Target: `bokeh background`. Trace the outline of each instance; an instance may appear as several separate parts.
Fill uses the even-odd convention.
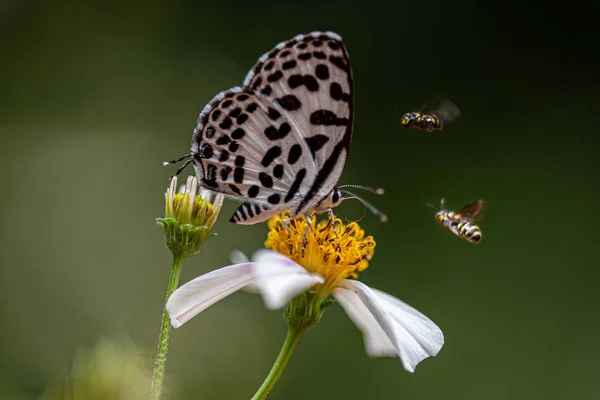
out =
[[[351,155],[341,182],[385,187],[385,196],[365,196],[390,216],[386,226],[369,214],[360,223],[377,241],[376,256],[360,279],[409,303],[434,320],[445,332],[446,344],[438,356],[424,361],[413,374],[405,373],[397,359],[371,359],[365,354],[360,334],[338,306],[330,308],[319,325],[305,335],[271,397],[275,399],[567,399],[600,399],[598,358],[600,351],[598,232],[599,111],[597,5],[569,4],[537,6],[499,1],[397,1],[209,2],[7,1],[0,6],[0,173],[0,399],[37,399],[49,384],[62,380],[78,354],[104,340],[127,341],[138,348],[145,366],[151,368],[171,259],[154,219],[163,214],[163,194],[176,167],[162,167],[161,162],[186,154],[198,112],[218,92],[239,84],[258,57],[280,41],[315,30],[334,30],[343,36],[351,58],[355,80],[355,129]],[[169,399],[249,399],[261,383],[277,354],[287,329],[280,313],[265,310],[259,297],[239,292],[212,307],[172,334],[165,386]],[[228,202],[214,230],[219,233],[183,270],[181,283],[228,263],[230,249],[239,249],[249,254],[263,245],[266,226],[236,226],[227,222],[236,205]],[[464,242],[436,224],[426,203],[436,204],[443,195],[454,210],[479,197],[489,206],[481,225],[485,236],[479,246]],[[462,116],[442,132],[426,133],[400,128],[401,113],[419,108],[437,95],[445,95],[461,107]],[[358,219],[364,208],[356,201],[340,206],[338,215]]]

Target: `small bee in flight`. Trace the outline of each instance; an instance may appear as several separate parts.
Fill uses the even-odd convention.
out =
[[[440,130],[445,126],[460,116],[460,111],[456,105],[446,99],[438,97],[430,103],[423,107],[419,111],[406,113],[402,116],[401,123],[402,127],[408,127],[423,130],[429,132],[436,130]]]
[[[440,223],[459,237],[464,239],[471,243],[480,243],[482,236],[481,228],[473,223],[483,208],[484,201],[480,199],[464,206],[458,213],[445,209],[445,201],[443,197],[441,200],[441,207],[439,208],[428,204],[428,206],[437,210],[438,211],[435,216],[436,221]]]

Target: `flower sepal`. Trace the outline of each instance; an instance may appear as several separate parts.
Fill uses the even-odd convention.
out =
[[[163,227],[164,231],[165,242],[170,251],[174,254],[186,257],[191,257],[198,253],[208,238],[217,235],[214,233],[210,233],[208,226],[198,226],[191,224],[181,224],[174,218],[157,218],[156,220],[158,225]]]
[[[284,317],[290,327],[300,332],[307,330],[316,325],[320,320],[326,308],[336,301],[332,299],[320,300],[317,294],[314,290],[307,290],[290,301],[286,306],[284,310]]]
[[[321,309],[323,310],[328,307],[334,304],[337,301],[331,296],[329,296],[329,297],[322,301],[321,304]]]

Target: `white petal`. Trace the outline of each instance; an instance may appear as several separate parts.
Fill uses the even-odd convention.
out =
[[[212,191],[207,189],[200,186],[199,189],[198,193],[200,196],[202,198],[209,202],[211,202],[212,201],[213,193]]]
[[[255,280],[251,281],[242,289],[245,291],[245,292],[253,294],[260,294],[261,292],[259,287]]]
[[[248,263],[249,262],[249,258],[242,252],[236,249],[235,249],[230,252],[230,261],[234,264]]]
[[[213,210],[220,210],[220,208],[222,205],[225,198],[225,196],[221,193],[217,193],[212,204],[213,206]]]
[[[234,264],[238,264],[245,263],[249,262],[249,258],[242,252],[236,249],[235,249],[230,252],[230,261]],[[243,289],[249,293],[256,294],[261,293],[258,286],[253,280]]]
[[[412,337],[416,339],[422,349],[430,356],[435,356],[441,349],[444,343],[444,337],[442,331],[434,322],[414,308],[391,295],[373,288],[371,288],[383,305],[396,321],[401,324]]]
[[[356,305],[356,297],[360,300],[364,308],[356,308],[348,313],[365,335],[365,340],[377,340],[378,343],[368,343],[365,345],[376,353],[389,355],[389,344],[381,339],[381,335],[372,324],[374,319],[393,345],[396,353],[400,358],[405,369],[410,372],[414,372],[414,368],[423,360],[431,356],[437,355],[444,343],[443,333],[431,320],[409,305],[386,293],[371,288],[358,281],[346,280],[341,283],[340,288],[345,289],[353,294],[336,289],[336,297],[340,298],[342,306],[346,309]],[[365,317],[365,307],[372,314],[372,319]],[[348,302],[348,297],[357,296]]]
[[[287,302],[304,291],[317,284],[324,282],[324,278],[319,275],[310,273],[290,259],[278,253],[268,250],[260,250],[255,253],[253,259],[256,265],[256,283],[262,295],[266,306],[271,309],[276,309],[284,307]]]
[[[362,333],[365,344],[365,349],[368,355],[374,357],[383,357],[388,356],[393,357],[397,356],[396,348],[370,312],[355,292],[344,288],[339,287],[333,290],[335,298]]]
[[[254,279],[255,275],[255,263],[244,263],[221,268],[201,276],[181,286],[172,294],[167,303],[166,309],[171,319],[171,323],[174,328],[178,328],[193,317],[216,302],[242,288]]]

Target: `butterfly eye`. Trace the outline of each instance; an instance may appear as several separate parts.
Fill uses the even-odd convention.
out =
[[[336,206],[341,199],[341,194],[338,188],[334,188],[331,193],[330,196],[330,200],[332,204],[332,206]]]

